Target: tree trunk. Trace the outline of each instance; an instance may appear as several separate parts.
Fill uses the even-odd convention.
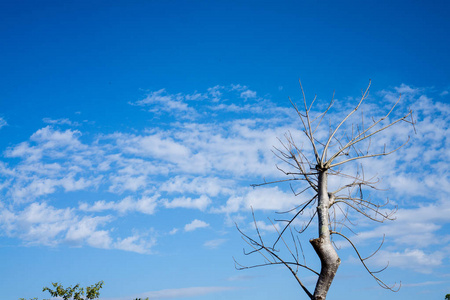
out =
[[[335,249],[332,244],[331,240],[329,222],[329,215],[330,199],[327,188],[327,171],[319,170],[320,173],[318,177],[318,185],[319,189],[318,196],[318,205],[317,209],[319,222],[318,226],[319,228],[319,238],[309,240],[320,259],[321,263],[321,271],[314,291],[313,300],[325,300],[328,291],[336,273],[340,263],[340,259]]]

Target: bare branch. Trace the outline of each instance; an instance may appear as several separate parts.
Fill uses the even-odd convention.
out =
[[[326,110],[317,117],[311,122],[314,122],[319,116],[320,118],[320,119],[316,126],[316,127],[313,132],[313,134],[315,133],[319,126],[321,122],[325,116],[331,108],[334,102],[335,91],[333,91],[333,95],[331,100]]]
[[[276,240],[273,245],[274,248],[275,246],[282,237],[282,236],[285,231],[291,224],[304,210],[317,196],[316,195],[308,201],[293,217],[289,220],[287,224],[279,234],[277,239]]]
[[[322,153],[321,162],[324,163],[325,161],[325,156],[328,150],[329,145],[331,141],[339,129],[352,114],[357,111],[360,106],[362,103],[366,98],[369,92],[370,84],[371,86],[371,81],[369,81],[369,83],[359,102],[355,108],[342,120],[329,137],[325,145],[324,149]]]
[[[365,259],[362,258],[357,248],[349,238],[342,234],[338,232],[333,231],[332,234],[336,234],[342,237],[348,241],[355,251],[360,261],[369,274],[374,278],[379,285],[385,289],[387,289],[396,292],[400,289],[401,285],[401,281],[399,288],[395,288],[397,284],[395,283],[391,286],[389,286],[376,276],[374,274],[386,269],[388,267],[387,266],[381,270],[379,271],[371,271],[365,263]]]
[[[258,238],[260,239],[260,243],[250,237],[241,231],[237,225],[236,226],[238,231],[241,233],[242,237],[254,250],[249,253],[255,253],[257,252],[265,258],[266,263],[252,266],[250,267],[246,267],[240,264],[235,260],[235,264],[239,265],[239,269],[245,269],[263,266],[274,265],[282,264],[289,269],[289,270],[303,290],[312,300],[313,296],[305,286],[297,275],[297,272],[290,265],[294,265],[297,267],[301,267],[306,269],[318,275],[318,273],[305,265],[299,263],[297,259],[292,252],[288,246],[288,250],[294,258],[294,262],[289,262],[283,259],[277,254],[273,248],[270,248],[264,245],[255,219],[254,220],[255,228],[258,234]],[[275,261],[270,260],[264,255],[263,251],[268,253]],[[275,228],[276,229],[275,225],[273,224]]]
[[[392,126],[401,121],[407,121],[407,117],[412,114],[412,110],[402,117],[371,133],[367,134],[367,133],[379,123],[386,119],[391,113],[400,100],[400,97],[388,113],[383,117],[374,122],[373,124],[360,133],[354,137],[342,148],[333,155],[326,163],[329,168],[333,167],[331,163],[337,157],[346,149],[378,133],[387,129]]]

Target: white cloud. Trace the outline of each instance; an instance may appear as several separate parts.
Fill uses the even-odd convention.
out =
[[[48,195],[56,192],[58,188],[63,188],[66,192],[71,192],[79,190],[83,190],[98,183],[99,178],[83,178],[75,179],[73,174],[69,174],[67,177],[59,178],[40,178],[35,176],[28,178],[19,178],[12,186],[9,191],[13,199],[19,202],[26,202],[34,200],[42,196]],[[42,172],[42,170],[35,172]]]
[[[24,198],[37,197],[55,192],[55,187],[57,184],[56,180],[50,179],[38,179],[34,180],[28,185],[22,188],[18,188],[12,191],[14,198],[20,198],[18,199]]]
[[[226,239],[213,239],[215,240],[210,240],[205,242],[203,245],[205,247],[210,249],[214,249],[218,248],[228,240]]]
[[[207,89],[208,93],[212,98],[212,102],[218,102],[220,99],[222,95],[221,89],[222,91],[224,88],[224,86],[221,86],[217,85],[215,86]]]
[[[77,246],[81,246],[86,240],[89,245],[94,247],[107,249],[110,248],[112,240],[110,236],[108,231],[103,230],[99,231],[97,229],[98,226],[106,223],[111,221],[111,217],[85,217],[80,220],[74,224],[69,227],[65,237],[65,239],[70,245]]]
[[[169,233],[169,235],[174,235],[175,234],[180,230],[177,228],[173,228]]]
[[[205,228],[210,226],[209,224],[203,221],[196,219],[190,223],[185,225],[184,230],[187,232],[193,231],[200,228]]]
[[[8,196],[10,196],[17,202],[29,202],[35,200],[40,197],[55,193],[62,190],[72,192],[98,186],[102,176],[93,176],[92,168],[98,158],[99,150],[97,147],[90,147],[80,142],[81,132],[69,130],[62,131],[56,130],[49,126],[38,130],[31,136],[29,141],[23,142],[13,147],[8,148],[4,153],[7,158],[17,158],[19,162],[12,167],[0,170],[0,174],[12,180],[12,183],[8,191]]]
[[[183,118],[184,119],[191,119],[197,116],[197,112],[192,108],[188,105],[186,101],[192,100],[196,100],[204,97],[203,95],[196,93],[192,95],[172,94],[168,94],[165,89],[161,89],[154,92],[150,92],[144,99],[137,101],[131,104],[142,106],[150,106],[150,112],[154,112],[157,113],[163,111]]]
[[[79,126],[81,125],[77,122],[73,122],[70,120],[66,118],[57,119],[45,118],[43,120],[44,124],[45,123],[53,125],[64,125],[75,126]]]
[[[41,159],[42,155],[42,149],[40,149],[35,147],[31,147],[29,143],[27,142],[22,142],[13,148],[5,151],[5,155],[8,157],[16,157],[25,158],[30,161],[35,161]]]
[[[159,190],[164,191],[171,193],[180,193],[185,194],[187,193],[204,194],[211,197],[215,197],[221,194],[227,195],[232,193],[232,189],[231,187],[234,182],[228,179],[223,179],[216,177],[206,177],[206,176],[190,178],[186,176],[181,176],[179,175],[169,179],[162,184]]]
[[[120,239],[116,242],[114,243],[113,248],[126,251],[134,252],[142,254],[149,254],[151,253],[151,249],[156,243],[156,242],[155,238],[146,236],[141,236],[137,234],[134,235],[123,239]]]
[[[249,90],[246,90],[242,92],[241,91],[240,97],[245,99],[252,98],[256,98],[256,92],[254,91],[252,91],[248,89]]]
[[[8,124],[4,118],[2,117],[0,117],[0,129],[3,127],[8,125]]]
[[[235,123],[230,123],[225,127],[221,127],[214,124],[208,124],[198,125],[196,124],[186,125],[177,132],[177,137],[184,142],[182,143],[190,148],[193,155],[180,162],[179,168],[190,173],[199,173],[203,174],[207,172],[226,172],[237,176],[261,174],[274,174],[273,154],[270,150],[276,142],[276,131],[267,129],[261,124],[253,124],[252,128],[248,125],[243,125]],[[254,130],[253,126],[257,127],[259,125],[263,128]],[[279,130],[280,135],[284,132]]]
[[[160,195],[155,195],[152,197],[144,196],[141,198],[136,200],[130,196],[126,197],[120,201],[115,202],[113,201],[108,202],[103,200],[97,201],[92,205],[85,203],[80,203],[79,209],[83,211],[94,212],[99,212],[107,210],[112,210],[117,211],[122,214],[130,212],[139,212],[150,215],[154,213],[157,206],[157,201]]]
[[[252,208],[255,210],[280,211],[285,211],[293,208],[298,205],[301,198],[296,197],[291,191],[286,192],[281,190],[278,186],[269,187],[245,188],[245,194],[241,196],[234,195],[227,200],[226,205],[214,210],[216,212],[235,213],[242,210],[249,210]]]
[[[281,136],[285,128],[276,130],[266,128],[265,120],[245,122],[218,124],[208,124],[186,123],[175,125],[171,131],[163,131],[146,135],[131,135],[118,133],[105,137],[105,141],[111,141],[116,149],[127,156],[133,156],[133,159],[140,159],[142,163],[147,163],[150,170],[158,173],[171,172],[178,174],[191,174],[215,176],[224,175],[224,172],[230,173],[234,176],[243,176],[243,174],[274,174],[274,156],[270,149],[276,142],[277,131]],[[139,169],[139,162],[130,161],[131,166],[126,166],[125,159],[131,160],[122,156],[114,157],[124,168],[115,176],[124,181],[132,175],[125,170],[134,170],[135,166]],[[258,129],[261,124],[262,129]]]
[[[355,238],[356,241],[363,241],[367,239],[380,238],[385,234],[398,245],[410,247],[416,247],[425,248],[434,245],[446,245],[450,240],[450,235],[439,233],[443,225],[448,222],[448,216],[450,213],[450,203],[447,202],[442,204],[422,206],[417,208],[405,208],[399,209],[395,215],[396,219],[393,221],[366,231],[362,230]],[[438,233],[441,236],[438,239]]]
[[[122,134],[117,134],[110,137],[114,138],[118,146],[124,153],[146,158],[154,158],[173,163],[182,163],[190,158],[192,151],[182,143],[175,141],[171,136],[164,136],[160,133],[143,136],[138,136]]]
[[[405,284],[407,283],[402,283],[402,287],[417,287],[424,286],[435,285],[447,283],[447,281],[424,281],[426,282],[413,283]]]
[[[211,204],[211,200],[206,196],[202,194],[199,198],[193,199],[189,197],[182,197],[176,198],[170,201],[167,200],[163,201],[165,207],[168,208],[191,208],[198,209],[202,211],[203,211]]]
[[[290,131],[299,146],[307,146],[298,132],[298,121],[289,110],[257,97],[257,93],[242,85],[212,87],[204,93],[171,94],[163,90],[149,93],[148,97],[133,104],[151,109],[156,119],[163,113],[176,116],[176,120],[169,119],[163,128],[155,128],[95,136],[76,130],[59,130],[49,125],[36,131],[30,138],[7,149],[3,154],[8,161],[0,162],[1,191],[6,203],[11,200],[12,206],[0,210],[1,226],[8,235],[18,237],[27,243],[54,245],[64,242],[66,235],[73,244],[112,249],[119,248],[147,254],[152,245],[139,235],[125,236],[112,223],[133,211],[155,216],[157,210],[187,208],[197,209],[207,213],[225,213],[227,220],[242,220],[252,206],[255,210],[282,211],[292,208],[304,200],[281,186],[270,186],[251,189],[248,184],[273,179],[283,179],[283,175],[274,167],[278,161],[270,150],[279,144],[277,138]],[[372,159],[363,162],[366,176],[384,174],[381,188],[390,188],[386,195],[400,207],[396,221],[377,227],[366,227],[366,222],[359,223],[362,233],[354,239],[364,245],[388,232],[389,253],[421,259],[418,251],[428,254],[430,245],[442,248],[450,239],[444,229],[448,226],[450,179],[448,175],[450,151],[450,106],[425,95],[424,89],[403,85],[381,93],[382,99],[370,99],[364,109],[378,115],[376,107],[386,106],[403,94],[399,109],[414,108],[417,134],[413,134],[411,142],[398,152],[382,159]],[[380,135],[379,139],[372,141],[372,147],[395,146],[412,132],[409,127],[400,125]],[[36,205],[47,205],[41,209],[53,218],[33,223],[24,212],[38,210]],[[210,226],[206,222],[197,219],[185,226],[184,231]],[[70,125],[70,120],[64,119],[55,120],[48,118],[47,123],[58,125]],[[324,121],[325,129],[317,129],[317,137],[328,136],[328,124]],[[272,230],[271,224],[258,223],[261,229]],[[106,212],[111,215],[107,222],[98,221]],[[337,112],[329,112],[332,121],[340,110],[336,106]],[[44,201],[58,201],[53,208]],[[205,242],[205,247],[214,246],[214,241]],[[354,165],[342,171],[355,171]],[[373,191],[372,197],[384,196]],[[412,252],[404,253],[405,247]],[[340,184],[331,180],[329,184]],[[344,107],[349,103],[340,103]]]
[[[402,251],[379,251],[373,259],[375,263],[382,267],[386,266],[386,263],[389,262],[389,266],[402,268],[407,269],[411,269],[417,272],[424,273],[428,274],[432,272],[433,268],[437,267],[441,265],[444,258],[444,253],[437,251],[430,253],[426,253],[422,250],[418,249],[408,249],[408,248]]]
[[[280,232],[280,227],[279,223],[269,223],[269,224],[263,221],[262,221],[258,220],[260,221],[256,221],[256,225],[258,229],[258,230],[262,231],[275,232]],[[255,224],[253,223],[255,222],[251,222],[248,226],[254,229]]]
[[[30,137],[30,140],[38,143],[45,149],[58,148],[65,147],[73,149],[84,147],[79,140],[80,135],[81,137],[81,132],[77,130],[67,130],[63,131],[55,130],[52,127],[48,126],[39,130]]]
[[[116,249],[141,253],[151,253],[151,249],[156,243],[155,238],[136,234],[129,237],[114,240],[111,236],[111,231],[98,229],[100,227],[108,224],[114,219],[110,216],[83,216],[77,215],[74,209],[67,208],[63,209],[59,209],[44,203],[30,203],[23,211],[14,212],[0,205],[0,227],[5,234],[11,237],[20,237],[26,245],[37,245],[56,246],[62,244],[68,244],[69,246],[80,247],[86,245],[97,248],[110,249]]]
[[[18,232],[23,239],[30,243],[35,243],[47,245],[55,245],[57,236],[67,229],[72,224],[74,215],[71,209],[59,209],[49,206],[45,203],[32,203],[15,217],[11,224],[5,224],[14,231]]]
[[[101,165],[102,168],[98,170],[105,174],[105,179],[109,185],[108,191],[115,193],[121,194],[128,191],[134,192],[149,191],[151,188],[152,179],[151,177],[157,174],[167,174],[169,169],[168,166],[161,163],[156,163],[147,158],[124,157],[126,155],[109,155],[106,160]]]
[[[112,192],[122,193],[126,191],[130,191],[135,192],[142,189],[146,187],[148,182],[148,175],[133,176],[132,174],[128,174],[121,172],[122,173],[111,175],[109,178],[111,184],[108,190]],[[129,168],[133,168],[130,165]]]
[[[110,249],[112,241],[112,239],[110,236],[110,232],[105,230],[97,230],[93,232],[87,237],[86,242],[89,246],[96,248],[106,249]],[[127,249],[123,249],[121,250],[125,250]]]
[[[89,182],[87,179],[83,178],[79,178],[78,180],[73,178],[73,174],[71,177],[69,174],[69,177],[65,177],[61,179],[60,179],[58,183],[66,190],[64,191],[73,191],[86,189],[88,187],[92,185],[92,182]]]
[[[84,217],[80,219],[71,208],[58,209],[45,203],[38,203],[34,202],[27,206],[24,210],[17,212],[12,212],[6,209],[0,210],[0,225],[9,236],[20,236],[27,244],[41,244],[51,246],[55,246],[61,243],[66,242],[73,246],[80,246],[87,241],[91,246],[104,248],[108,248],[110,238],[106,231],[98,231],[97,227],[110,222],[111,217]]]
[[[405,95],[405,94],[416,95],[420,92],[420,89],[411,87],[412,86],[407,85],[403,83],[398,87],[395,87],[396,92]]]
[[[294,196],[292,192],[286,192],[282,191],[277,187],[263,188],[259,188],[251,190],[244,198],[244,208],[252,207],[255,209],[271,210],[275,211],[286,210],[293,208],[298,203],[299,199]]]

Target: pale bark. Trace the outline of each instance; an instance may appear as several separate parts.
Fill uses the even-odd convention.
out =
[[[335,249],[332,244],[329,223],[329,217],[330,197],[327,190],[327,176],[328,178],[327,170],[320,170],[318,177],[318,206],[317,206],[319,226],[319,237],[315,239],[309,240],[320,259],[321,263],[321,270],[315,289],[313,296],[313,300],[322,300],[326,299],[326,296],[337,271],[341,261]]]

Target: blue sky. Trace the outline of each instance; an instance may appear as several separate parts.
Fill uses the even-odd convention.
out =
[[[382,135],[379,141],[394,145],[411,134],[410,144],[388,157],[364,161],[365,171],[382,178],[381,187],[387,190],[371,194],[375,199],[389,199],[398,206],[397,220],[379,225],[359,220],[355,240],[363,253],[370,254],[386,233],[385,245],[370,263],[375,269],[390,261],[390,266],[381,276],[388,283],[403,282],[398,294],[382,290],[356,261],[351,248],[338,242],[342,263],[329,294],[330,299],[438,299],[450,292],[450,235],[449,162],[450,84],[449,2],[441,1],[170,1],[0,1],[0,238],[0,299],[44,297],[40,290],[52,282],[88,285],[104,279],[103,300],[123,300],[138,296],[154,299],[266,299],[296,297],[306,299],[290,274],[281,267],[236,271],[232,257],[245,264],[259,261],[241,255],[244,245],[233,223],[252,233],[250,205],[254,208],[265,238],[270,239],[274,232],[265,216],[276,217],[274,212],[290,208],[303,199],[295,198],[286,186],[249,187],[267,178],[282,178],[271,150],[289,130],[302,144],[299,122],[287,99],[301,102],[300,77],[309,101],[317,94],[317,112],[330,100],[335,90],[336,109],[329,113],[333,121],[352,105],[371,79],[371,92],[364,111],[377,117],[401,94],[398,114],[413,109],[417,134],[403,124]],[[303,236],[305,254],[312,254],[308,240],[316,235],[314,227]],[[307,255],[308,262],[317,266],[315,255]],[[313,277],[304,273],[305,282],[311,286]]]

